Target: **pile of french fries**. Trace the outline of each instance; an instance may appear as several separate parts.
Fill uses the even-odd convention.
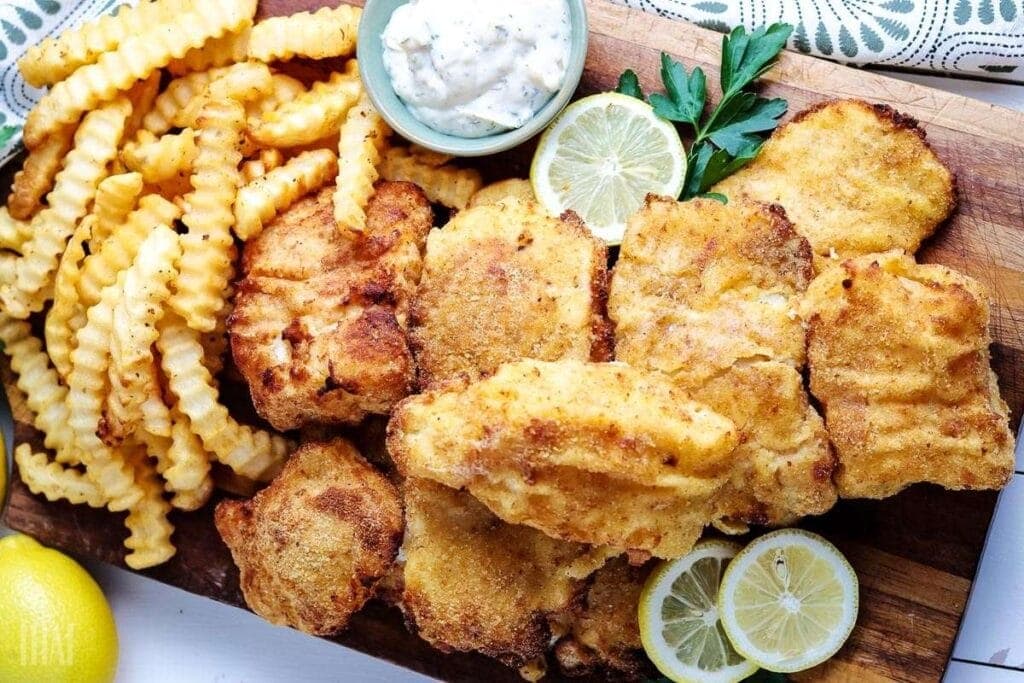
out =
[[[418,182],[433,201],[462,209],[482,184],[478,173],[449,166],[449,158],[419,149],[388,146],[391,133],[362,88],[355,59],[318,82],[308,83],[281,72],[290,60],[352,57],[361,10],[347,6],[255,22],[256,0],[156,0],[129,7],[34,46],[18,64],[27,83],[50,88],[27,119],[23,138],[29,154],[0,213],[0,337],[48,453],[36,453],[25,443],[14,454],[22,479],[34,494],[128,513],[127,565],[148,568],[173,557],[171,509],[196,510],[212,495],[211,462],[224,463],[242,477],[265,482],[278,471],[290,448],[284,437],[238,423],[220,401],[217,376],[224,362],[238,240],[247,240],[301,197],[336,181],[335,215],[340,232],[363,230],[366,206],[378,178]],[[31,317],[42,318],[45,343],[34,336]]]

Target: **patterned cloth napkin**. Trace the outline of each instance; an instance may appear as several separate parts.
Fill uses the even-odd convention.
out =
[[[724,32],[737,25],[754,26],[783,20],[797,27],[790,41],[791,49],[848,63],[881,65],[977,75],[1024,82],[1024,0],[611,0],[611,1]],[[48,36],[137,0],[0,0],[0,166],[7,162],[18,150],[24,118],[41,93],[22,82],[15,63],[28,47]]]

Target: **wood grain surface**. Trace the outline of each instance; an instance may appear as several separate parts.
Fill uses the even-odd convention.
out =
[[[958,175],[960,211],[926,246],[920,258],[953,266],[983,281],[991,290],[993,299],[993,361],[1016,428],[1024,401],[1024,160],[1024,114],[797,54],[787,54],[764,81],[764,93],[789,100],[791,114],[826,98],[855,97],[888,104],[921,120],[933,147]],[[853,563],[861,580],[861,613],[854,635],[832,662],[795,677],[799,680],[932,681],[941,678],[965,604],[995,501],[995,493],[952,493],[930,486],[918,486],[886,501],[844,501],[826,516],[803,523],[834,541]],[[648,90],[658,85],[659,52],[664,49],[690,66],[699,65],[716,75],[721,35],[706,30],[612,5],[602,0],[588,0],[592,37],[581,94],[611,89],[624,68],[635,68]],[[515,673],[481,656],[440,654],[406,631],[396,610],[371,604],[336,642],[445,680],[519,680]],[[122,564],[124,531],[120,515],[62,504],[48,504],[16,482],[4,522],[49,544],[78,555]],[[213,528],[209,508],[196,514],[175,514],[177,557],[146,576],[231,604],[242,606],[237,571]],[[16,440],[41,443],[4,359],[0,372],[12,400]],[[525,174],[531,151],[528,147],[480,163],[486,175],[496,178]],[[264,17],[339,3],[335,0],[263,0],[259,11]],[[379,433],[379,427],[359,436],[364,443]]]

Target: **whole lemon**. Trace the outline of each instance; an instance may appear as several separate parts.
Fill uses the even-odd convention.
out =
[[[15,683],[109,683],[115,679],[118,653],[117,632],[112,612],[98,585],[78,563],[57,551],[46,548],[27,536],[16,535],[0,538],[0,676],[0,681]]]

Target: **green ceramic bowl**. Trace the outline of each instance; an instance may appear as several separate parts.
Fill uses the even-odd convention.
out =
[[[589,36],[588,25],[584,0],[566,0],[569,7],[572,30],[570,57],[566,77],[562,87],[534,117],[523,126],[517,129],[481,138],[465,138],[444,134],[432,129],[415,118],[396,94],[384,66],[381,36],[394,10],[409,0],[366,0],[358,35],[358,55],[361,77],[374,105],[392,128],[405,139],[436,151],[464,157],[489,155],[520,145],[541,132],[570,101],[580,81],[585,63]]]

